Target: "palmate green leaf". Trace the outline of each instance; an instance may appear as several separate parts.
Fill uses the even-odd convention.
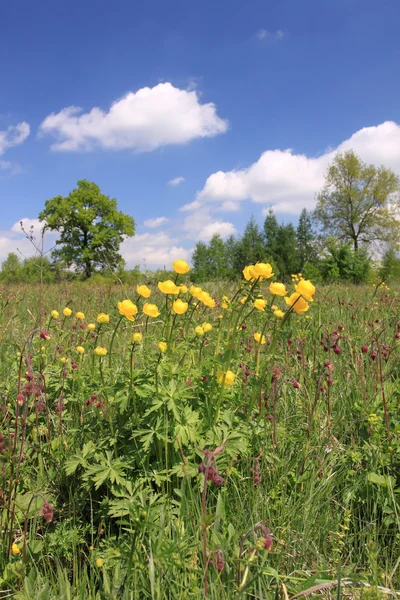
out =
[[[93,442],[89,441],[90,442],[85,443],[81,451],[79,451],[69,459],[66,461],[65,470],[67,475],[72,475],[77,470],[78,466],[82,466],[86,470],[89,466],[88,459],[94,455],[96,449],[95,448]]]

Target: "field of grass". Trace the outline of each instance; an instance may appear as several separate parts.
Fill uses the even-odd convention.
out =
[[[290,308],[283,298],[268,291],[271,280],[239,282],[237,286],[213,283],[203,286],[210,296],[180,288],[179,296],[189,307],[173,305],[179,295],[164,294],[154,284],[148,300],[127,286],[95,287],[77,283],[45,287],[3,287],[0,300],[0,598],[81,600],[186,599],[207,597],[217,600],[246,598],[269,599],[311,596],[378,598],[400,589],[400,289],[332,286],[318,289],[303,316],[296,313],[303,299]],[[128,305],[117,304],[127,298],[139,309],[132,322]],[[157,305],[150,317],[143,313],[144,302]],[[179,276],[176,282],[190,284],[190,274]]]

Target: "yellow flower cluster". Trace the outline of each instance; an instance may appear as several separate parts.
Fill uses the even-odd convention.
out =
[[[249,265],[244,268],[243,271],[244,278],[248,281],[254,281],[256,280],[261,281],[264,279],[268,279],[272,277],[273,273],[272,266],[268,263],[257,263],[254,265]]]

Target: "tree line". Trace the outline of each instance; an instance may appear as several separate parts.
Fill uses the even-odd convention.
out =
[[[301,272],[305,277],[318,281],[352,281],[356,283],[367,281],[374,261],[379,263],[379,275],[383,278],[400,277],[400,262],[398,255],[400,240],[399,180],[396,174],[388,168],[365,164],[354,152],[350,151],[335,156],[328,169],[324,187],[317,196],[316,209],[311,214],[303,208],[296,228],[292,223],[279,223],[272,210],[268,212],[262,229],[252,217],[241,237],[231,237],[224,241],[216,233],[207,246],[204,242],[198,242],[193,252],[194,278],[199,283],[216,277],[230,279],[237,277],[246,264],[253,264],[258,261],[271,263],[277,275],[283,280],[290,280],[292,274]]]
[[[399,178],[391,169],[365,164],[354,152],[348,151],[335,156],[328,168],[324,187],[317,196],[316,209],[311,213],[303,208],[296,226],[291,223],[279,223],[272,210],[268,211],[262,228],[251,217],[241,237],[230,236],[225,242],[217,233],[207,245],[201,241],[197,243],[192,256],[194,281],[199,282],[215,279],[234,279],[240,276],[244,266],[258,262],[271,262],[278,277],[287,282],[293,274],[301,272],[305,277],[318,281],[330,281],[345,280],[357,282],[367,281],[374,255],[379,257],[382,277],[400,276],[398,252],[400,244],[400,221]],[[127,273],[119,248],[123,240],[135,234],[135,219],[117,210],[117,200],[104,195],[96,184],[82,179],[67,197],[57,196],[46,201],[44,209],[39,213],[39,219],[43,224],[42,236],[47,231],[57,232],[59,236],[49,258],[41,249],[40,240],[35,239],[33,230],[25,233],[37,251],[37,257],[22,260],[12,252],[2,264],[0,279],[5,282],[34,282],[40,279],[48,282],[75,277],[90,279],[112,274],[127,282],[138,278],[139,266]]]

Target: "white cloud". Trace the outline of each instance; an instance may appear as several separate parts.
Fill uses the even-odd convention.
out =
[[[23,121],[15,126],[11,126],[6,130],[0,132],[0,155],[4,154],[4,153],[8,148],[17,146],[23,143],[29,135],[30,131],[30,127],[28,123]]]
[[[283,30],[279,29],[274,32],[269,31],[265,29],[260,29],[256,32],[255,37],[260,41],[278,41],[282,39],[284,37],[285,33]]]
[[[228,122],[220,118],[213,103],[200,104],[198,93],[194,90],[187,90],[176,88],[170,82],[159,84],[152,88],[146,87],[127,94],[113,103],[107,113],[98,107],[91,108],[90,112],[82,114],[80,107],[70,106],[46,117],[40,126],[39,133],[52,135],[57,141],[52,145],[52,149],[58,151],[88,151],[97,148],[114,150],[131,149],[141,152],[150,151],[169,144],[184,144],[196,138],[211,137],[227,131]]]
[[[169,219],[163,216],[164,217],[160,217],[152,219],[147,219],[149,220],[144,221],[144,225],[149,228],[156,228],[160,226],[162,224],[168,222]]]
[[[21,221],[25,231],[28,232],[32,227],[34,235],[41,235],[41,231],[44,225],[45,224],[37,219],[32,219],[25,217],[14,223],[11,229],[11,232],[16,233],[23,233],[21,229]]]
[[[121,254],[127,263],[128,267],[132,268],[136,265],[151,267],[163,267],[170,268],[173,261],[177,259],[182,258],[186,260],[190,260],[191,251],[186,249],[178,244],[179,242],[164,232],[158,232],[155,234],[146,233],[137,235],[124,241],[120,248]]]
[[[31,219],[25,217],[14,223],[9,231],[0,231],[0,263],[5,259],[9,253],[16,253],[21,260],[34,256],[38,254],[37,249],[21,230],[20,222],[22,221],[25,231],[29,234],[30,226],[34,225],[33,232],[34,242],[37,247],[41,247],[41,231],[42,223],[37,219]],[[44,251],[46,252],[54,246],[55,241],[58,236],[57,232],[46,232],[44,239]]]
[[[185,178],[181,176],[180,176],[168,181],[168,185],[171,186],[176,186],[185,181]]]
[[[270,206],[278,213],[299,214],[304,207],[311,209],[315,206],[315,195],[323,186],[327,167],[336,153],[352,149],[366,162],[379,166],[383,164],[391,168],[400,176],[400,126],[394,122],[385,122],[377,126],[363,128],[342,143],[334,150],[330,149],[318,157],[309,157],[303,154],[297,154],[290,150],[268,150],[262,154],[258,160],[247,168],[225,172],[219,171],[209,176],[204,187],[198,194],[195,201],[185,206],[183,210],[200,210],[205,204],[209,210],[227,207],[231,202],[236,209],[239,202],[249,199],[254,202]]]
[[[212,215],[208,207],[203,207],[203,208],[194,212],[186,217],[182,225],[182,230],[186,233],[188,238],[196,240],[209,241],[215,233],[219,233],[223,239],[237,232],[232,223],[224,221],[215,220]]]

